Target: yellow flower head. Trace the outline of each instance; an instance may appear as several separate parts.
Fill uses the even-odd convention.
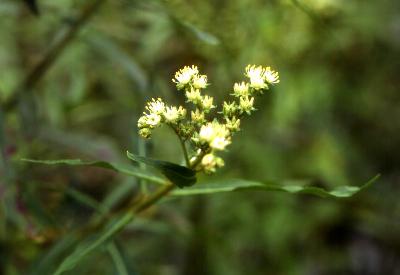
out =
[[[240,82],[242,83],[235,83],[234,86],[234,93],[233,95],[237,97],[247,96],[250,95],[249,90],[249,84],[244,82]]]
[[[146,115],[146,120],[148,127],[153,128],[157,127],[161,122],[162,117],[160,115],[153,113]]]
[[[264,74],[264,77],[267,82],[271,84],[276,84],[280,82],[279,77],[279,73],[273,70],[269,67],[266,67]]]
[[[202,159],[201,163],[206,173],[213,173],[217,170],[215,169],[224,166],[224,161],[219,157],[214,156],[216,155],[209,153],[211,154],[206,154]]]
[[[229,131],[224,124],[221,124],[215,120],[212,122],[210,122],[200,128],[199,137],[200,142],[204,142],[208,143],[210,147],[216,150],[224,150],[226,146],[230,144],[230,133]]]
[[[186,66],[175,73],[175,77],[172,81],[177,84],[177,88],[180,89],[181,89],[191,82],[194,77],[199,73],[197,66],[192,65],[191,67],[187,66]]]
[[[195,104],[199,104],[202,100],[202,95],[201,97],[200,91],[201,90],[197,89],[192,88],[190,91],[186,91],[186,93],[185,94],[188,102],[191,102]]]
[[[241,97],[240,100],[239,106],[242,112],[246,112],[248,114],[252,113],[250,112],[256,109],[252,106],[254,106],[254,97],[249,97],[245,96],[247,97]]]
[[[245,70],[246,70],[245,76],[246,75],[250,80],[250,87],[254,88],[256,90],[265,89],[269,88],[268,87],[267,83],[265,83],[264,76],[265,70],[262,66],[248,65]]]
[[[204,96],[201,100],[201,106],[206,113],[210,111],[212,108],[216,108],[215,107],[213,104],[213,97],[207,96],[208,95]]]
[[[185,109],[181,106],[178,108],[174,106],[170,107],[166,107],[166,109],[164,113],[164,117],[166,121],[167,122],[171,123],[175,123],[180,120],[184,118],[186,115],[186,109]]]
[[[165,105],[163,101],[159,98],[155,99],[153,97],[149,103],[148,101],[146,108],[151,114],[155,114],[160,115],[165,112]]]
[[[207,76],[205,75],[195,75],[193,78],[193,87],[197,89],[202,89],[206,88],[208,84],[207,83]]]

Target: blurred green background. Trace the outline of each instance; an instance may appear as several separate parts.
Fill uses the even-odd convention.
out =
[[[234,83],[243,79],[244,67],[248,64],[271,66],[280,73],[281,83],[257,101],[257,112],[243,122],[242,130],[224,155],[226,166],[213,177],[258,180],[311,179],[317,185],[328,189],[345,184],[360,185],[379,172],[382,176],[373,186],[352,198],[335,200],[303,195],[251,191],[168,200],[147,212],[117,236],[116,243],[120,264],[103,249],[83,260],[70,274],[233,274],[400,274],[400,1],[288,0],[232,0],[228,1],[138,0],[103,1],[45,0],[38,1],[39,16],[33,14],[24,1],[2,0],[0,4],[0,144],[2,151],[0,166],[0,274],[49,274],[77,241],[71,232],[83,226],[93,212],[84,202],[83,195],[118,206],[138,191],[137,180],[100,169],[33,165],[20,162],[20,158],[51,159],[68,158],[97,159],[128,163],[125,157],[126,150],[178,163],[182,157],[176,138],[161,128],[150,142],[139,140],[135,123],[143,110],[144,103],[152,97],[161,97],[170,103],[183,103],[182,95],[176,91],[171,79],[176,70],[186,65],[197,64],[212,84],[206,91],[220,103],[231,91]],[[68,33],[73,34],[38,74],[37,66]],[[89,16],[83,21],[77,20],[82,11]],[[88,11],[94,2],[99,6]]]

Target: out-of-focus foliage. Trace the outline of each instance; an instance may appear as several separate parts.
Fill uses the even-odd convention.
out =
[[[1,0],[0,6],[0,144],[2,151],[0,162],[0,274],[51,274],[82,238],[84,224],[99,217],[98,209],[122,209],[138,191],[143,182],[98,168],[49,167],[20,162],[21,158],[44,159],[74,158],[95,159],[128,164],[124,154],[126,150],[179,164],[182,159],[177,139],[166,129],[157,129],[151,142],[145,143],[137,137],[136,121],[148,99],[160,96],[175,104],[181,104],[183,99],[171,81],[174,72],[185,65],[197,64],[208,76],[212,85],[207,89],[220,103],[232,89],[232,83],[243,79],[242,70],[248,64],[270,65],[280,72],[281,83],[259,101],[256,114],[246,120],[225,157],[226,167],[215,175],[216,180],[238,177],[254,181],[290,179],[311,179],[316,185],[329,190],[350,183],[362,183],[378,173],[383,174],[379,182],[351,199],[335,200],[296,195],[250,191],[198,197],[172,197],[138,217],[115,240],[84,259],[70,274],[396,274],[400,274],[400,203],[398,198],[400,178],[400,90],[400,2],[395,0],[369,1],[312,0],[148,1],[141,0],[103,1],[96,12],[80,29],[34,87],[21,89],[21,82],[71,25],[88,1],[64,0],[37,0],[40,16],[33,15],[23,1]],[[16,98],[17,105],[7,104]]]

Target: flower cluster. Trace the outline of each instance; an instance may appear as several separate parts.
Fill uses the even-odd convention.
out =
[[[181,106],[167,106],[160,98],[154,99],[147,103],[146,110],[138,121],[139,134],[145,138],[151,138],[152,130],[163,124],[170,126],[178,136],[182,143],[185,154],[187,151],[186,142],[190,143],[191,153],[191,158],[187,160],[187,164],[190,168],[209,173],[215,172],[217,168],[222,167],[224,163],[223,159],[216,154],[219,152],[225,150],[228,145],[231,144],[232,136],[235,132],[239,131],[241,120],[244,115],[249,115],[255,110],[254,106],[255,96],[263,94],[272,85],[279,83],[279,76],[277,72],[268,67],[249,65],[245,68],[245,75],[248,79],[248,82],[235,83],[233,87],[232,100],[223,102],[221,111],[222,119],[218,119],[211,116],[212,109],[216,108],[213,97],[202,94],[202,90],[208,87],[207,75],[201,75],[196,66],[186,66],[177,72],[172,80],[176,85],[177,89],[182,92],[186,98],[186,102],[191,104],[190,109],[190,116],[187,118],[187,110]]]
[[[185,119],[187,110],[181,106],[177,107],[173,106],[167,106],[160,98],[154,99],[154,98],[149,102],[148,102],[145,108],[149,113],[143,112],[143,115],[139,118],[138,123],[139,133],[142,137],[147,138],[151,138],[152,130],[158,127],[163,123],[166,123],[172,125],[177,125],[181,121]]]

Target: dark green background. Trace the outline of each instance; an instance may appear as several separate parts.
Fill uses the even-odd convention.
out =
[[[323,199],[311,196],[256,191],[173,199],[149,211],[117,237],[116,241],[130,274],[227,274],[231,275],[294,274],[400,274],[400,150],[400,2],[396,0],[368,1],[311,0],[147,1],[132,0],[104,1],[33,86],[22,85],[24,79],[63,33],[75,23],[76,15],[91,1],[63,0],[43,0],[38,2],[40,16],[33,15],[23,1],[1,0],[0,5],[0,78],[1,122],[0,141],[3,154],[0,169],[0,274],[48,274],[37,270],[44,265],[51,270],[67,253],[48,258],[54,246],[84,224],[93,212],[70,194],[75,189],[100,201],[121,184],[136,186],[125,190],[126,198],[138,191],[135,179],[94,168],[52,167],[22,163],[18,160],[24,157],[40,159],[75,158],[127,162],[125,150],[169,161],[179,162],[182,158],[176,138],[166,129],[157,130],[153,140],[142,142],[137,135],[136,122],[143,110],[144,103],[152,97],[161,97],[171,104],[182,104],[184,99],[171,82],[174,72],[185,65],[196,64],[212,84],[206,91],[220,104],[232,89],[234,82],[244,80],[244,67],[248,64],[271,66],[280,73],[281,82],[256,102],[257,112],[244,120],[242,129],[224,155],[226,166],[213,177],[220,178],[238,177],[253,180],[311,179],[316,185],[327,189],[346,184],[360,185],[379,172],[382,176],[373,186],[350,199]],[[69,274],[118,274],[108,254],[99,249]]]

